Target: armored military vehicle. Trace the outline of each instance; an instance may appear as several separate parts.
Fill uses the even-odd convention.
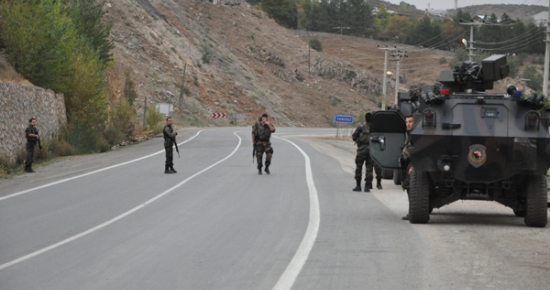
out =
[[[454,70],[441,72],[438,84],[430,89],[423,89],[420,95],[420,102],[413,129],[410,133],[413,146],[409,149],[413,171],[410,177],[409,194],[409,217],[411,223],[425,223],[429,221],[432,210],[459,200],[482,200],[495,201],[511,208],[516,216],[523,217],[526,225],[534,227],[545,227],[548,219],[546,173],[550,166],[550,136],[548,132],[548,114],[543,110],[544,98],[535,94],[523,98],[517,91],[512,94],[486,94],[485,90],[493,89],[493,82],[506,77],[509,71],[505,55],[495,55],[483,60],[481,65],[467,61]],[[371,123],[371,156],[381,167],[398,169],[406,131],[404,120],[397,111],[375,111]]]

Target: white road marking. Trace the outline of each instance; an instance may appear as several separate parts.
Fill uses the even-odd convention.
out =
[[[320,212],[318,194],[313,179],[311,164],[309,156],[296,144],[286,139],[279,137],[275,137],[290,143],[297,148],[304,157],[305,160],[306,176],[307,185],[309,190],[310,210],[308,227],[304,236],[296,253],[272,290],[287,290],[291,289],[308,258],[317,236],[320,224]]]
[[[229,155],[217,162],[198,172],[184,180],[176,185],[132,209],[110,220],[88,230],[59,242],[9,262],[4,264],[0,265],[0,270],[2,270],[9,267],[39,255],[59,247],[63,245],[76,240],[82,237],[99,230],[107,226],[112,224],[117,221],[122,219],[143,208],[166,195],[186,183],[190,180],[203,173],[226,160],[236,153],[239,148],[241,144],[242,139],[234,132],[233,134],[239,138],[239,141],[236,147]]]
[[[57,181],[33,188],[18,192],[2,197],[0,197],[0,201],[10,198],[14,197],[30,192],[62,183],[79,178],[87,176],[104,171],[132,163],[151,157],[166,152],[163,150],[155,153],[122,163],[117,164],[86,173]],[[199,130],[195,135],[184,141],[178,144],[179,145],[185,144],[193,139],[199,135],[202,130]]]

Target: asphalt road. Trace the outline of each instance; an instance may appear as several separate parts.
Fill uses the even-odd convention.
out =
[[[179,135],[181,158],[175,158],[176,174],[164,175],[164,155],[161,139],[155,139],[109,153],[75,157],[38,168],[38,172],[0,181],[0,289],[252,289],[547,289],[550,284],[550,233],[548,229],[528,228],[505,207],[489,202],[459,202],[435,211],[427,225],[413,225],[400,219],[407,209],[406,195],[390,181],[383,181],[384,189],[366,193],[353,192],[353,143],[310,136],[333,136],[334,129],[278,129],[271,142],[275,152],[270,175],[258,175],[252,160],[250,128],[183,129]]]

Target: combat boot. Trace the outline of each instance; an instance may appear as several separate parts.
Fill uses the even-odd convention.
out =
[[[258,175],[262,175],[262,169],[261,168],[263,167],[258,167]]]
[[[364,192],[370,192],[370,189],[372,189],[372,182],[365,182],[365,185]]]
[[[376,185],[377,189],[381,189],[379,190],[383,189],[381,183],[381,178],[379,177],[377,177],[377,183]]]
[[[361,181],[359,180],[357,180],[356,183],[356,187],[352,189],[354,190],[352,191],[360,192],[361,190],[361,184],[360,186]]]
[[[170,166],[165,166],[165,172],[163,173],[167,174],[174,173],[170,170]]]
[[[174,166],[170,166],[170,171],[171,169],[172,173],[177,173],[177,171],[172,167]]]
[[[30,166],[26,167],[24,171],[30,173],[34,173],[35,171],[31,168],[33,167]]]
[[[269,175],[270,174],[269,167],[270,166],[266,166],[265,169],[265,173]]]

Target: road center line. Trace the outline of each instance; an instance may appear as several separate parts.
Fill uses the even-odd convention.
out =
[[[148,155],[135,159],[125,162],[117,164],[86,173],[68,178],[57,181],[40,186],[22,191],[18,192],[2,197],[0,197],[0,201],[10,198],[14,197],[30,192],[62,183],[72,180],[90,175],[111,169],[132,163],[151,157],[165,152],[165,150],[162,150],[149,155]],[[195,135],[184,141],[178,144],[179,145],[185,144],[193,139],[199,135],[202,130],[199,130]]]
[[[307,260],[316,239],[318,233],[320,222],[320,212],[318,194],[313,179],[311,164],[309,156],[296,144],[284,138],[278,137],[274,137],[290,143],[297,148],[304,157],[305,161],[306,177],[307,185],[309,190],[310,210],[308,227],[296,253],[272,290],[290,290],[295,282],[304,265]]]
[[[236,147],[229,155],[215,163],[189,177],[176,185],[130,210],[110,220],[88,230],[74,236],[61,241],[57,243],[24,256],[4,264],[0,265],[0,270],[2,270],[9,267],[39,255],[59,247],[63,245],[76,240],[89,234],[99,230],[120,220],[143,208],[178,188],[197,176],[228,159],[235,154],[240,147],[242,139],[234,132],[232,133],[238,137],[239,141]]]

